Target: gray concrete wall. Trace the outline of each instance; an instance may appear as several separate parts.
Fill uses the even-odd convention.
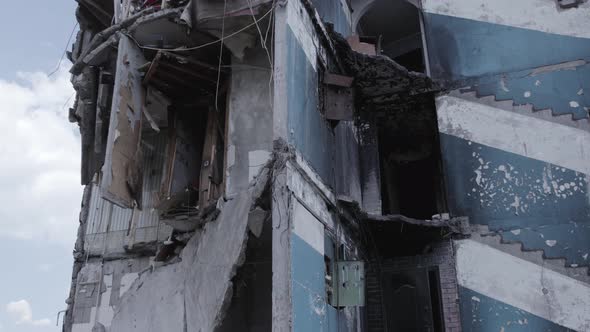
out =
[[[271,70],[268,56],[264,49],[258,47],[254,49],[247,49],[243,61],[232,57],[232,66],[231,83],[228,98],[228,132],[226,172],[226,194],[231,196],[238,192],[247,188],[249,183],[269,159],[272,151],[273,129],[272,125],[273,118]]]
[[[94,331],[92,327],[101,326],[108,330],[110,328],[114,313],[121,303],[122,296],[128,291],[140,272],[146,268],[149,264],[149,258],[145,258],[125,259],[113,261],[103,262],[99,260],[90,260],[80,271],[77,276],[76,291],[74,299],[72,329],[73,332],[87,332]]]
[[[218,218],[208,223],[197,235],[192,237],[180,255],[181,261],[173,264],[147,271],[139,277],[127,293],[118,309],[115,311],[110,332],[143,331],[168,331],[173,332],[196,331],[212,331],[222,322],[232,294],[232,280],[238,268],[243,263],[248,235],[248,215],[255,199],[259,197],[268,179],[268,169],[264,169],[256,183],[224,203]]]

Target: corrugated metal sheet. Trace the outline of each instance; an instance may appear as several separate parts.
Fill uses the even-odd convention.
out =
[[[167,133],[163,131],[156,135],[145,135],[142,142],[142,147],[144,155],[144,171],[142,201],[142,209],[139,216],[137,228],[157,226],[159,221],[158,212],[153,208],[157,201],[157,195],[159,191],[163,167],[165,160],[167,141]],[[127,230],[130,226],[132,215],[132,209],[123,208],[104,199],[98,185],[94,183],[92,187],[88,224],[86,234],[92,234],[105,233],[107,229],[109,217],[111,220],[110,231],[116,231]]]

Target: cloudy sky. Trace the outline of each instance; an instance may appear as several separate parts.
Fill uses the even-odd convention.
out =
[[[80,147],[77,127],[67,121],[67,111],[73,91],[67,71],[69,63],[66,59],[60,70],[50,77],[47,76],[56,66],[75,23],[74,13],[76,5],[75,0],[27,0],[5,2],[0,13],[0,39],[3,43],[3,51],[0,58],[0,189],[0,251],[2,258],[0,285],[0,332],[50,332],[61,331],[61,327],[55,326],[57,312],[64,309],[71,275],[72,254],[82,189],[79,182]]]

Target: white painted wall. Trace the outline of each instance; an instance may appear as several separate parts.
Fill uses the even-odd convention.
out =
[[[590,133],[586,131],[513,112],[500,109],[455,97],[449,96],[441,96],[436,99],[439,127],[441,133],[452,135],[462,139],[553,164],[586,174],[590,174]]]
[[[293,233],[297,235],[306,242],[313,248],[322,255],[324,255],[324,225],[307,210],[302,204],[295,200],[293,210]]]
[[[577,331],[590,331],[590,285],[584,283],[553,271],[472,240],[455,241],[457,266],[457,276],[459,285],[499,301],[521,309],[537,316]]]
[[[535,30],[557,34],[577,37],[590,38],[590,2],[583,3],[577,8],[562,9],[558,8],[556,0],[468,0],[422,0],[423,8],[426,12],[510,26]]]

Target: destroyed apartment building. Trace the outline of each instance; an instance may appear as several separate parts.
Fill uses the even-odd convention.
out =
[[[588,272],[590,245],[590,1],[570,0],[76,0],[80,30],[69,55],[76,101],[68,117],[80,127],[82,152],[81,182],[84,186],[71,286],[63,327],[66,332],[348,331],[590,331],[590,276]]]

